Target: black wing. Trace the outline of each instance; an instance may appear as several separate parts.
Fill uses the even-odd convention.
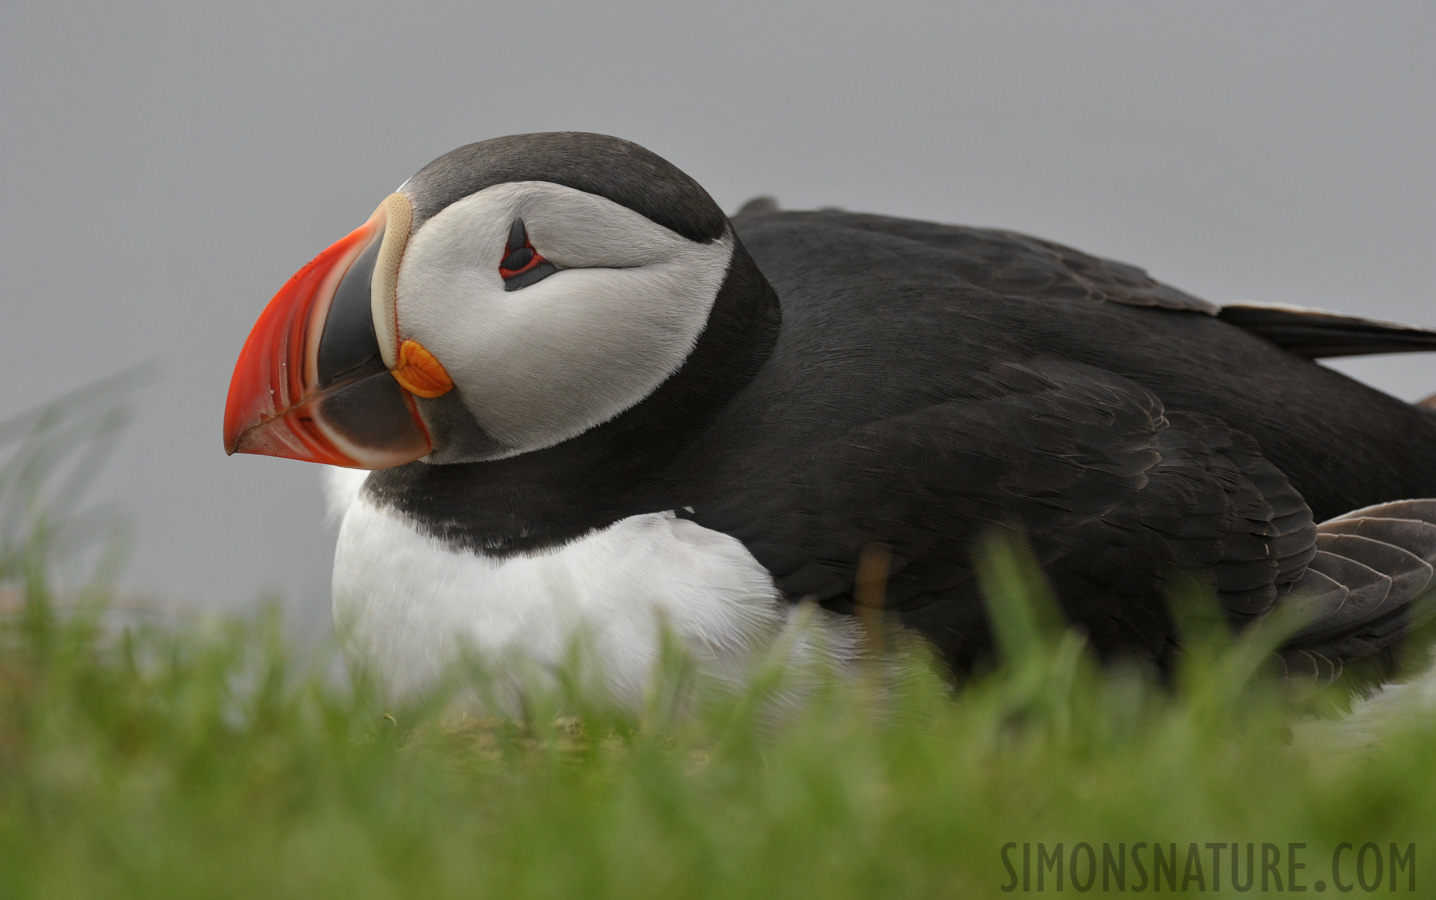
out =
[[[986,528],[1017,525],[1026,533],[1052,581],[1067,617],[1086,631],[1097,651],[1168,662],[1179,632],[1163,599],[1163,588],[1182,571],[1210,582],[1225,614],[1240,623],[1265,615],[1299,584],[1325,596],[1311,608],[1330,624],[1297,637],[1324,659],[1359,649],[1333,640],[1367,619],[1345,599],[1378,563],[1371,546],[1345,547],[1319,533],[1307,504],[1250,438],[1208,415],[1166,409],[1154,394],[1126,378],[1087,365],[1039,358],[997,367],[979,379],[977,395],[874,422],[814,443],[794,459],[767,461],[750,475],[750,488],[695,509],[693,519],[739,537],[791,598],[811,597],[834,610],[852,612],[857,561],[865,545],[879,541],[893,550],[886,605],[937,645],[956,667],[965,669],[992,649],[974,574],[972,552]],[[1396,607],[1409,601],[1412,581],[1374,601]]]
[[[998,294],[1109,302],[1132,306],[1184,311],[1212,316],[1256,334],[1295,354],[1314,359],[1355,355],[1436,351],[1436,331],[1417,327],[1292,306],[1241,304],[1218,306],[1155,280],[1139,267],[1091,255],[1057,243],[1009,231],[949,225],[833,210],[785,213],[791,221],[809,220],[814,227],[851,229],[922,244],[943,254],[942,264],[955,276]],[[770,198],[756,198],[739,211],[738,216],[771,214],[777,208]]]
[[[1015,232],[943,224],[837,210],[782,212],[784,223],[828,233],[837,228],[866,233],[875,241],[918,243],[937,254],[925,254],[932,263],[941,266],[946,273],[995,294],[1037,296],[1179,310],[1215,316],[1220,307],[1155,280],[1139,267],[1090,255],[1073,248]],[[739,211],[734,222],[741,226],[745,217],[759,218],[777,210],[760,197]]]
[[[1223,307],[1218,314],[1222,320],[1257,334],[1294,353],[1313,359],[1386,353],[1428,352],[1436,350],[1436,331],[1410,326],[1297,307],[1236,304]]]

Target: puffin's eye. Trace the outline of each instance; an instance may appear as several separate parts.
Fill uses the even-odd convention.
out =
[[[522,219],[515,219],[511,227],[504,254],[499,266],[499,272],[505,283],[505,291],[517,290],[542,280],[557,271],[556,267],[541,256],[535,249],[529,239]]]

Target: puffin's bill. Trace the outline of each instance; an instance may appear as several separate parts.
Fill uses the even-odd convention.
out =
[[[230,385],[224,424],[226,452],[269,455],[341,466],[374,469],[404,464],[429,454],[432,445],[411,396],[388,369],[376,330],[375,315],[389,315],[392,305],[376,301],[376,295],[392,292],[392,277],[408,236],[407,200],[395,216],[396,195],[385,201],[367,223],[332,245],[292,277],[267,305],[242,349]]]

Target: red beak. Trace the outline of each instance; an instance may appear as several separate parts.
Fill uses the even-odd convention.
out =
[[[225,451],[268,455],[357,468],[388,468],[428,455],[432,446],[413,399],[386,367],[378,334],[393,335],[391,326],[375,331],[376,308],[382,316],[392,315],[393,283],[409,230],[407,199],[395,194],[362,226],[329,247],[296,273],[279,291],[264,310],[240,352],[229,390],[224,419]],[[397,216],[395,198],[403,202]]]

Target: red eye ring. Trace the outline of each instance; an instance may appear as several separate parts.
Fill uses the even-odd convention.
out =
[[[516,218],[511,226],[503,257],[499,265],[499,273],[505,284],[505,289],[510,291],[520,289],[543,279],[557,271],[556,267],[545,259],[532,245],[522,219]]]

